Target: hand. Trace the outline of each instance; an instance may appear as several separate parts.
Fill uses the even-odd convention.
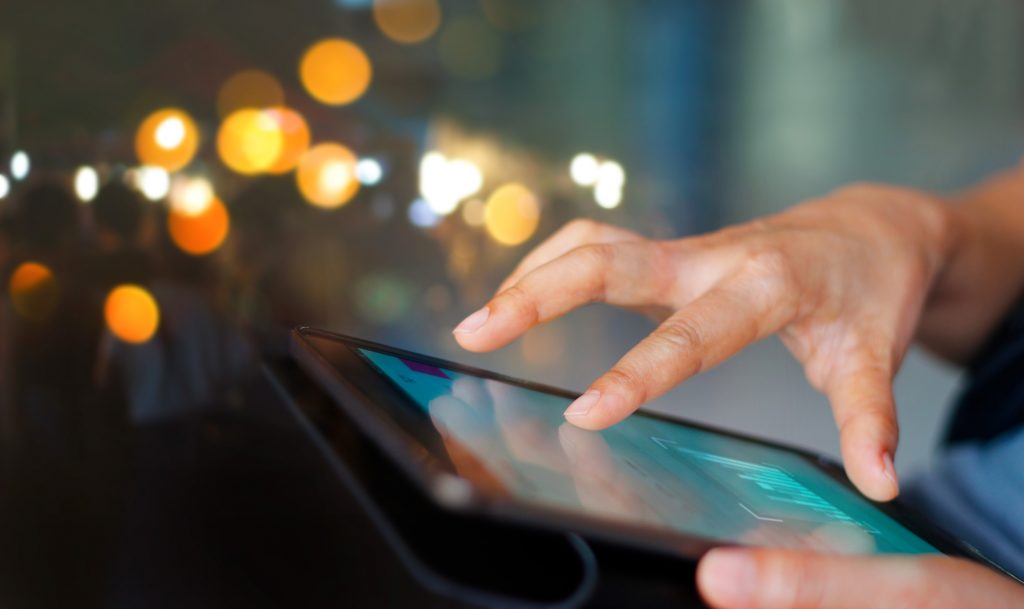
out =
[[[729,548],[712,550],[700,562],[697,572],[697,585],[706,602],[715,609],[856,609],[925,608],[929,609],[998,608],[1024,607],[1024,587],[986,567],[964,560],[938,556],[920,557],[898,556],[839,556],[780,550],[746,550]]]
[[[568,420],[581,427],[598,430],[621,420],[645,402],[660,395],[687,378],[720,363],[750,343],[777,332],[793,354],[803,363],[809,381],[828,395],[839,429],[844,461],[851,480],[870,498],[887,501],[899,492],[892,461],[898,437],[891,382],[912,340],[927,294],[954,247],[958,226],[944,203],[911,190],[865,185],[848,187],[775,216],[705,235],[672,241],[652,241],[625,230],[588,221],[573,221],[530,253],[502,285],[494,299],[455,328],[455,339],[468,350],[485,351],[502,347],[532,327],[590,302],[601,301],[660,314],[663,323],[602,376],[565,412]]]

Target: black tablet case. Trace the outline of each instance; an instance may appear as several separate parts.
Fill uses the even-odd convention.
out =
[[[381,586],[392,585],[388,573],[397,569],[417,583],[417,588],[404,597],[420,606],[528,608],[670,608],[703,607],[694,587],[694,562],[609,544],[567,533],[554,533],[453,514],[435,506],[352,424],[324,392],[293,363],[282,362],[266,368],[264,372],[319,451],[362,518],[351,524],[365,543],[387,545],[388,564],[380,566]]]

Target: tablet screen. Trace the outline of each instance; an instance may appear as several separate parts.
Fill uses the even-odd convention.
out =
[[[356,350],[410,399],[409,407],[423,410],[437,430],[458,473],[483,490],[496,487],[525,503],[634,524],[670,529],[723,542],[850,553],[938,553],[936,549],[798,453],[637,413],[603,432],[584,431],[566,422],[561,414],[571,401],[564,397],[360,347]]]

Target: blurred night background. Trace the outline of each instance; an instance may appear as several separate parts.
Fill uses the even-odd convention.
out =
[[[296,324],[317,326],[579,390],[652,328],[647,320],[602,306],[589,307],[539,329],[500,352],[481,356],[458,351],[449,333],[458,320],[481,305],[522,255],[567,221],[583,216],[664,238],[700,233],[776,211],[851,181],[884,181],[952,193],[1024,156],[1024,6],[1013,0],[780,0],[773,2],[565,0],[291,0],[132,2],[126,0],[2,2],[0,6],[0,424],[6,503],[26,501],[55,477],[80,481],[65,496],[87,495],[94,481],[119,476],[124,448],[140,428],[209,408],[245,408],[244,386],[263,360],[287,354],[287,331]],[[780,344],[772,338],[658,401],[652,407],[837,454],[837,439],[829,410]],[[898,463],[902,471],[927,465],[958,373],[915,351],[897,382],[904,438]]]

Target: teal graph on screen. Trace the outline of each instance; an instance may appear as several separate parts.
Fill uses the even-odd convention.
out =
[[[360,354],[409,397],[414,406],[423,410],[437,427],[460,474],[473,481],[484,474],[498,481],[521,501],[649,527],[661,527],[726,542],[847,553],[937,553],[936,549],[800,456],[775,448],[637,414],[601,433],[585,431],[566,423],[562,415],[569,399],[361,348]]]

